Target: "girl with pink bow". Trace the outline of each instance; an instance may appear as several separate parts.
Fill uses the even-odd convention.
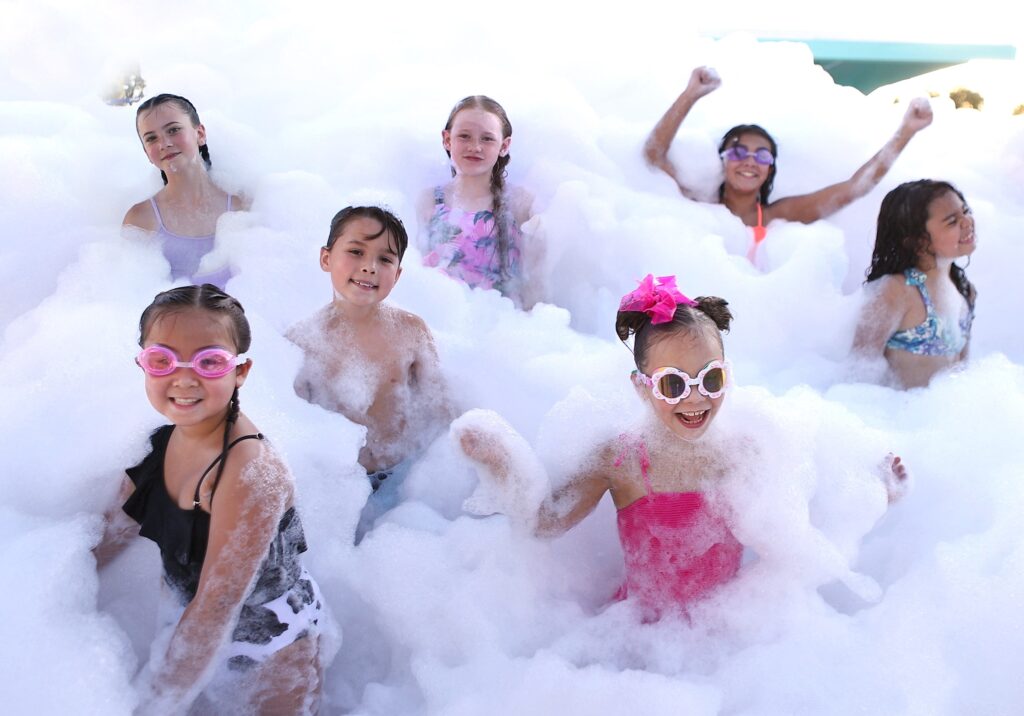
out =
[[[567,531],[592,512],[606,492],[610,492],[615,505],[627,576],[616,597],[635,599],[649,618],[668,610],[683,609],[733,577],[739,568],[742,548],[719,513],[704,496],[704,486],[719,478],[722,467],[708,468],[708,460],[692,458],[701,451],[698,441],[709,431],[726,397],[729,369],[721,333],[728,330],[732,318],[725,300],[713,297],[688,298],[676,288],[674,276],[655,278],[649,274],[636,289],[622,298],[615,331],[623,341],[633,334],[636,369],[630,376],[640,397],[652,411],[643,435],[622,435],[602,446],[592,460],[558,490],[544,497],[531,523],[537,535],[554,536]],[[479,425],[453,424],[455,441],[477,467],[500,484],[515,481],[515,457],[506,452],[505,441],[486,434]]]
[[[615,597],[636,603],[644,620],[658,619],[665,613],[688,615],[690,606],[733,578],[738,573],[744,548],[730,529],[730,516],[711,488],[723,482],[736,463],[733,441],[712,429],[729,389],[731,367],[725,356],[722,334],[729,330],[732,316],[725,299],[714,297],[688,298],[678,290],[674,277],[646,276],[636,289],[622,298],[616,320],[616,334],[625,343],[632,335],[636,369],[630,375],[637,394],[650,410],[641,426],[607,441],[557,489],[535,490],[535,485],[549,486],[543,467],[524,440],[496,416],[464,416],[452,424],[452,437],[480,472],[482,486],[488,483],[508,497],[491,509],[522,520],[539,536],[557,536],[572,528],[593,511],[606,493],[610,493],[617,512],[617,524],[625,565],[625,578]],[[907,476],[898,458],[888,458],[886,473],[894,496]],[[479,489],[465,506],[473,512],[483,503]]]

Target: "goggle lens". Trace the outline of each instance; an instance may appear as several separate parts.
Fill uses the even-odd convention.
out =
[[[655,397],[674,404],[689,396],[691,387],[695,386],[702,395],[712,398],[718,398],[726,387],[727,377],[727,364],[715,359],[707,365],[693,378],[683,371],[670,367],[662,368],[654,372],[653,376],[649,377],[637,371],[633,371],[642,382],[651,387]]]
[[[724,386],[725,382],[725,372],[723,368],[719,367],[715,367],[705,373],[699,387],[704,394],[711,394],[720,392]]]
[[[680,375],[676,374],[666,374],[660,378],[657,385],[658,391],[664,396],[669,399],[675,399],[684,395],[687,391],[688,385],[687,380]]]
[[[769,166],[773,164],[775,159],[770,150],[766,148],[760,148],[751,153],[745,146],[737,145],[730,148],[723,153],[726,159],[733,161],[744,161],[748,156],[752,156],[755,162],[764,166]]]
[[[223,377],[244,361],[226,350],[214,348],[201,350],[194,354],[190,362],[182,362],[174,352],[162,346],[152,346],[142,351],[137,357],[137,362],[147,374],[159,377],[169,375],[179,368],[190,368],[199,376],[210,379]]]

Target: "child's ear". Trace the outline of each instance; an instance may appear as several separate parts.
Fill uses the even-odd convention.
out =
[[[447,152],[451,152],[451,136],[449,130],[442,130],[442,141],[443,147]]]
[[[328,272],[330,271],[330,266],[329,262],[330,256],[330,251],[325,247],[321,247],[320,252],[320,266],[323,271]]]
[[[205,129],[204,125],[200,123],[196,128],[198,136],[198,144],[200,147],[206,144],[206,136]]]
[[[396,272],[395,280],[396,284],[397,282],[400,277],[402,273],[402,268],[403,267],[399,266]]]
[[[649,389],[637,376],[636,371],[630,374],[630,379],[637,394],[642,400],[646,400],[649,393]]]
[[[243,386],[251,369],[253,362],[251,359],[246,359],[246,361],[236,367],[236,388],[239,388]]]
[[[499,151],[499,156],[505,157],[508,154],[511,141],[511,136],[503,138]]]

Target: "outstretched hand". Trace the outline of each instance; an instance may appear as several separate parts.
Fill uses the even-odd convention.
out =
[[[503,513],[532,534],[540,505],[551,490],[543,466],[525,439],[506,421],[492,411],[476,409],[467,412],[452,423],[449,430],[450,439],[476,467],[479,481],[472,495],[464,501],[463,507],[468,513],[480,515]]]
[[[902,123],[903,127],[908,129],[915,133],[928,126],[932,123],[933,117],[933,113],[929,100],[923,97],[919,97],[910,101]]]
[[[685,91],[693,94],[695,98],[700,98],[712,92],[721,86],[721,79],[717,73],[713,68],[705,66],[701,66],[694,69],[691,74],[688,84]]]
[[[910,479],[909,471],[899,456],[889,453],[884,459],[882,467],[882,479],[886,489],[889,503],[891,505],[903,497],[909,489]]]

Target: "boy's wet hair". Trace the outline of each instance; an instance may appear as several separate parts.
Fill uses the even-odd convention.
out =
[[[678,304],[671,321],[652,325],[651,318],[647,313],[639,311],[621,311],[617,313],[615,328],[617,336],[624,342],[633,334],[633,351],[636,367],[642,371],[645,370],[646,355],[653,343],[681,332],[692,334],[712,328],[720,346],[724,347],[720,333],[729,331],[733,316],[728,308],[728,302],[724,299],[712,296],[705,296],[696,298],[697,306]]]
[[[726,132],[719,145],[719,155],[738,143],[740,136],[744,134],[754,134],[762,137],[768,142],[772,156],[776,159],[768,169],[767,178],[760,188],[759,200],[762,205],[767,205],[777,171],[777,157],[778,151],[777,144],[772,136],[761,126],[754,124],[743,124],[734,126]],[[719,186],[719,201],[724,201],[725,181]]]
[[[968,205],[964,196],[954,185],[945,181],[923,179],[903,183],[891,190],[882,200],[877,221],[876,238],[870,266],[866,272],[866,283],[890,274],[899,274],[918,265],[919,255],[930,248],[931,240],[926,228],[931,203],[946,193],[951,192],[958,196],[966,209]],[[950,268],[950,277],[957,289],[973,309],[974,291],[963,269],[954,263]]]
[[[198,113],[194,105],[187,98],[172,94],[165,93],[154,96],[145,101],[137,107],[136,126],[143,113],[148,112],[163,104],[172,103],[188,116],[192,127],[198,127],[201,123]],[[203,143],[199,148],[200,155],[208,170],[212,165],[208,145]],[[166,173],[161,170],[161,174],[164,184],[168,182]]]
[[[408,246],[408,234],[401,220],[391,212],[379,206],[348,206],[337,213],[331,221],[328,239],[324,248],[330,251],[338,237],[342,234],[348,223],[357,218],[369,218],[377,221],[382,227],[381,231],[366,238],[374,239],[386,233],[389,239],[389,245],[394,251],[400,263]]]

